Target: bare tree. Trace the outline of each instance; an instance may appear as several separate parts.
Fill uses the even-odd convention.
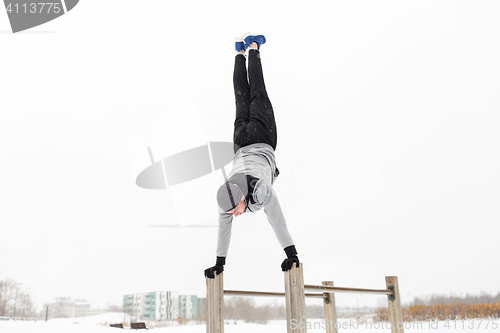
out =
[[[254,317],[255,302],[252,298],[246,297],[232,297],[224,304],[225,308],[226,318],[229,319],[242,319],[246,321],[246,322],[253,321]]]
[[[19,316],[25,319],[36,315],[36,309],[34,304],[34,300],[32,294],[28,291],[24,291],[26,292],[23,292],[18,295],[17,306],[17,310],[19,314]]]
[[[0,316],[7,316],[12,303],[13,303],[15,295],[15,290],[17,285],[15,280],[9,279],[5,279],[0,282]]]
[[[224,303],[225,309],[225,315],[226,319],[234,319],[245,320],[245,322],[252,322],[266,325],[269,320],[278,319],[284,319],[286,318],[284,305],[279,305],[275,302],[271,304],[267,304],[256,306],[254,299],[247,297],[231,297]]]

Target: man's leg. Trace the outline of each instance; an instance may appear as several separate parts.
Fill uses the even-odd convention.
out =
[[[248,52],[249,62],[248,67],[248,71],[250,90],[250,120],[249,129],[250,141],[255,142],[262,142],[270,144],[275,150],[277,143],[277,129],[273,109],[266,90],[263,75],[260,53],[258,50],[252,48],[252,46],[257,47],[257,43],[252,43]]]
[[[248,137],[246,129],[250,116],[250,91],[249,84],[247,79],[246,58],[243,53],[238,53],[235,58],[235,63],[233,75],[233,81],[236,104],[236,116],[234,124],[234,134],[233,141],[239,148],[235,147],[235,151],[240,148],[248,144]]]

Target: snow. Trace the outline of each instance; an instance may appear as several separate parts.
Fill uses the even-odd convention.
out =
[[[130,322],[130,316],[128,315],[125,317],[123,313],[113,312],[108,313],[97,315],[85,317],[73,318],[58,318],[52,319],[48,322],[59,325],[75,324],[96,326],[105,324],[121,323],[125,321]]]
[[[111,313],[102,315],[83,318],[55,319],[47,321],[10,321],[0,322],[0,332],[17,333],[87,333],[102,332],[117,333],[120,329],[104,326],[100,326],[103,322],[116,323],[124,319],[122,313]],[[428,322],[415,322],[405,323],[405,333],[423,333],[456,331],[467,332],[498,332],[500,325],[500,319],[473,319],[475,320]],[[285,320],[271,321],[266,325],[239,322],[226,322],[225,333],[286,333]],[[339,333],[350,331],[358,333],[372,332],[390,333],[390,328],[386,322],[382,327],[381,323],[359,323],[352,319],[339,319]],[[206,332],[205,325],[187,325],[151,329],[156,333],[202,333]],[[313,319],[308,321],[307,331],[314,333],[325,332],[322,319]]]

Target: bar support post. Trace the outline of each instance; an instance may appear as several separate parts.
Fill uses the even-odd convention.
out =
[[[207,318],[206,333],[224,333],[224,300],[223,277],[223,273],[215,274],[215,279],[206,278],[207,302]]]
[[[305,312],[305,299],[303,275],[303,266],[301,263],[298,268],[294,262],[291,270],[284,272],[286,308],[287,316],[287,333],[307,333],[307,326]]]
[[[324,299],[323,305],[324,303],[325,321],[326,329],[326,333],[338,333],[336,325],[337,321],[337,317],[335,300],[335,296],[334,292],[330,293],[325,292],[324,294],[328,297]],[[321,285],[330,286],[334,286],[333,281],[323,281]]]
[[[389,315],[391,323],[391,333],[404,333],[404,326],[402,312],[400,296],[399,289],[398,280],[397,276],[386,276],[385,279],[387,288],[393,291],[393,295],[388,295],[388,307]]]

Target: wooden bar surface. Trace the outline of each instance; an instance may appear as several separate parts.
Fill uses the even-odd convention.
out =
[[[229,297],[234,296],[243,296],[264,297],[284,297],[286,293],[282,292],[269,292],[255,291],[233,290],[224,290],[224,295]],[[321,293],[305,293],[305,297],[314,298],[326,298],[325,294]]]
[[[374,289],[356,288],[336,287],[332,286],[314,285],[304,285],[304,290],[312,291],[313,290],[317,291],[319,290],[331,293],[355,293],[372,294],[389,295],[393,295],[393,291],[386,289]]]

